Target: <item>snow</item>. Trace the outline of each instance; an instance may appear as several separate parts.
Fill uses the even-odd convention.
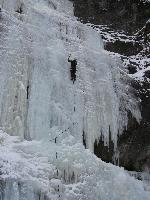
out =
[[[3,189],[0,194],[1,199],[10,200],[36,200],[43,195],[43,200],[45,195],[45,199],[54,199],[75,200],[79,199],[86,200],[96,200],[100,199],[105,200],[120,200],[118,199],[127,200],[142,200],[140,199],[149,200],[150,191],[144,191],[144,186],[142,182],[137,180],[130,176],[121,168],[105,163],[99,159],[88,150],[83,148],[82,144],[76,142],[76,138],[72,136],[64,138],[62,141],[56,144],[45,140],[39,141],[22,141],[17,137],[8,135],[0,131],[0,151],[1,181],[3,181],[1,185]],[[58,158],[55,157],[57,151],[58,155]],[[4,181],[7,184],[2,185]]]
[[[137,179],[142,180],[142,181],[144,185],[145,190],[150,191],[150,171],[147,167],[143,172],[139,172],[131,171],[128,172],[129,174]]]
[[[114,44],[112,43],[118,42],[129,43],[134,44],[138,42],[143,48],[140,52],[135,55],[127,56],[118,53],[112,52],[108,52],[110,56],[114,58],[114,59],[118,58],[122,60],[124,67],[127,70],[131,65],[136,68],[137,72],[137,73],[128,75],[132,78],[141,82],[145,81],[144,80],[144,72],[149,71],[149,67],[150,59],[148,54],[149,50],[149,44],[148,40],[146,45],[143,36],[144,30],[146,27],[146,25],[134,35],[128,35],[123,31],[114,31],[113,29],[106,25],[96,25],[89,23],[87,23],[87,25],[97,31],[102,37],[104,42],[104,46],[110,43]],[[149,23],[149,19],[146,23],[147,24]],[[150,36],[148,33],[147,38]],[[141,37],[139,40],[139,36]]]
[[[113,43],[119,40],[119,41],[124,42],[134,42],[135,40],[135,36],[129,35],[125,35],[127,34],[123,31],[119,31],[119,30],[116,32],[111,28],[106,25],[96,25],[89,23],[87,23],[87,26],[91,27],[95,30],[104,37],[103,38],[104,43],[107,42],[111,42]]]
[[[140,0],[144,3],[149,3],[150,1],[150,0]]]
[[[130,76],[138,80],[143,81],[144,81],[144,78],[145,72],[150,70],[150,65],[149,67],[142,69],[136,72],[135,74],[131,75]],[[148,59],[147,58],[147,60],[148,60]]]

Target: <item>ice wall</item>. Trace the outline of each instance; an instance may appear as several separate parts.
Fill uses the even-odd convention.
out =
[[[66,0],[11,0],[0,1],[2,9],[1,16],[1,24],[0,77],[0,127],[11,135],[18,135],[26,139],[48,139],[53,140],[56,138],[60,140],[70,134],[74,136],[78,142],[82,142],[84,136],[86,147],[93,151],[94,141],[104,134],[105,145],[109,143],[109,130],[116,147],[117,134],[122,132],[123,128],[127,126],[127,110],[130,110],[135,117],[139,120],[140,116],[136,100],[130,94],[130,87],[126,84],[127,76],[120,68],[120,62],[112,60],[103,49],[103,44],[99,35],[93,30],[77,21],[73,14],[73,10],[72,3]],[[76,79],[74,83],[71,79],[71,67],[76,59]]]

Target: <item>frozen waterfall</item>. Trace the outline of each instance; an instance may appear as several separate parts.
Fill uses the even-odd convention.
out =
[[[103,43],[99,34],[89,27],[80,23],[73,15],[73,7],[71,2],[67,0],[0,0],[2,10],[0,14],[0,39],[1,43],[0,48],[0,128],[11,136],[1,132],[0,144],[1,174],[1,187],[0,200],[47,200],[52,199],[75,200],[79,199],[84,200],[111,200],[129,199],[135,200],[148,199],[148,192],[145,192],[141,183],[130,177],[122,169],[106,164],[97,158],[92,154],[95,140],[100,138],[102,134],[106,145],[109,143],[109,135],[111,131],[111,138],[117,148],[117,135],[122,133],[123,129],[127,126],[127,115],[129,110],[139,122],[140,116],[137,102],[133,95],[130,94],[130,86],[126,84],[128,77],[126,73],[121,69],[121,61],[116,61],[111,59],[103,48]],[[114,190],[116,194],[111,194]],[[83,143],[88,150],[84,148]]]
[[[11,135],[18,135],[26,139],[35,139],[52,138],[53,129],[56,129],[64,134],[69,131],[78,141],[82,141],[83,133],[85,138],[86,147],[93,151],[94,141],[102,135],[104,136],[105,144],[108,144],[110,130],[112,139],[116,145],[118,131],[120,134],[127,123],[127,110],[130,110],[135,117],[139,120],[140,116],[135,99],[131,97],[128,86],[123,83],[122,79],[126,80],[126,74],[120,70],[120,63],[112,60],[103,49],[103,44],[99,35],[90,28],[76,21],[75,17],[73,17],[73,10],[72,3],[66,0],[53,1],[43,0],[29,0],[23,1],[11,0],[0,1],[2,5],[1,22],[1,43],[0,84],[1,88],[0,97],[0,114],[1,112],[0,127]],[[74,83],[71,79],[70,69],[74,60],[76,60],[76,80]],[[18,13],[18,9],[22,9],[22,14]],[[69,55],[71,60],[73,62],[68,62]]]

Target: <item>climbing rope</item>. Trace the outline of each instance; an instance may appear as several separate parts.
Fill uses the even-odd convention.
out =
[[[50,141],[52,142],[53,140],[56,144],[57,141],[57,138],[63,134],[61,133],[66,133],[68,131],[66,130],[70,130],[68,129],[70,128],[66,129],[59,134],[55,137],[49,140]]]

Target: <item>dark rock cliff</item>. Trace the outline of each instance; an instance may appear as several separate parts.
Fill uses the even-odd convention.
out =
[[[150,6],[148,2],[149,1],[135,0],[71,0],[74,2],[75,14],[77,16],[82,20],[85,22],[90,22],[94,24],[98,24],[109,25],[114,28],[117,29],[121,29],[126,31],[127,32],[132,33],[143,27],[144,23],[149,19],[150,11]]]
[[[99,31],[103,38],[106,50],[110,51],[110,54],[119,56],[129,73],[134,75],[136,72],[141,70],[143,73],[142,80],[138,80],[135,75],[132,86],[136,89],[138,96],[141,100],[141,105],[140,105],[142,117],[141,123],[139,125],[136,121],[129,113],[128,127],[118,139],[119,159],[119,165],[124,167],[128,170],[139,171],[150,169],[150,70],[148,70],[150,66],[148,60],[150,57],[150,21],[148,21],[150,17],[150,1],[138,0],[72,0],[74,3],[74,11],[76,16],[84,23],[91,23],[94,28]],[[102,158],[105,162],[114,162],[113,144],[111,141],[111,133],[110,135],[110,148],[104,146],[103,140],[101,137],[99,141],[95,141],[95,147],[94,151],[97,156]]]

